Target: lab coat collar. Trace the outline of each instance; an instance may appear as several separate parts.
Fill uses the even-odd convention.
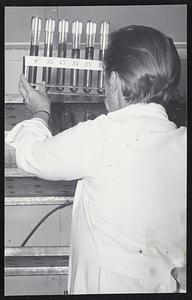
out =
[[[122,118],[123,116],[123,118],[127,116],[145,116],[156,117],[162,119],[168,119],[168,116],[165,109],[162,105],[154,103],[137,103],[135,104],[131,104],[121,109],[117,110],[113,112],[108,113],[108,116],[111,118],[116,120]]]

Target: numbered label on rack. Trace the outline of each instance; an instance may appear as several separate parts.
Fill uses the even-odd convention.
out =
[[[91,70],[99,71],[103,70],[103,62],[99,60],[78,59],[67,58],[53,57],[30,56],[25,56],[25,66],[47,67],[56,68],[74,69]]]

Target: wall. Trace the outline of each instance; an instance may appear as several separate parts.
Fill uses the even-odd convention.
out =
[[[67,18],[70,22],[77,19],[84,22],[90,19],[99,23],[103,20],[111,21],[111,31],[113,31],[127,25],[136,24],[150,26],[157,28],[173,38],[175,42],[186,42],[186,5],[153,5],[151,6],[101,6],[75,6],[69,7],[65,6],[61,7],[9,7],[5,9],[5,42],[25,42],[29,41],[30,20],[32,15],[36,15],[44,19],[47,17],[52,16],[56,18]],[[44,40],[42,36],[40,40]]]
[[[186,24],[187,26],[186,16],[187,10],[185,5],[153,5],[149,6],[86,6],[40,7],[6,7],[5,12],[5,44],[6,48],[5,73],[5,93],[18,93],[18,83],[22,67],[22,56],[28,54],[28,53],[23,54],[23,51],[15,51],[15,49],[27,49],[27,53],[28,51],[30,39],[30,21],[32,16],[35,15],[41,17],[44,25],[45,18],[52,16],[57,20],[60,18],[67,18],[71,26],[71,22],[77,19],[84,22],[91,19],[99,24],[102,20],[106,20],[110,22],[110,31],[113,31],[127,25],[136,24],[151,26],[163,32],[167,35],[173,38],[174,41],[182,54],[182,77],[180,87],[182,94],[186,94],[186,47],[187,35]],[[82,36],[82,41],[85,41],[85,27]],[[57,35],[55,34],[54,39],[56,45]],[[41,35],[41,42],[43,42],[43,32]],[[69,41],[71,41],[71,36],[69,32]],[[98,43],[98,34],[95,39]]]

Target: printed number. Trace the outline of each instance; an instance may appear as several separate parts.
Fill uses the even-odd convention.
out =
[[[48,64],[52,65],[54,61],[52,60],[54,59],[48,59],[47,62]]]
[[[78,67],[79,64],[78,61],[73,61],[72,64],[73,67]]]
[[[64,66],[65,64],[66,66],[66,61],[65,60],[61,60],[59,64]]]
[[[91,62],[85,62],[85,66],[86,68],[90,68],[91,66]]]
[[[40,59],[39,58],[35,58],[34,60],[35,64],[36,62],[37,64]]]

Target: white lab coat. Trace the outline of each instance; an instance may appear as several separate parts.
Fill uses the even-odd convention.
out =
[[[176,292],[176,283],[171,274],[171,270],[175,267],[181,267],[185,264],[186,240],[186,128],[181,126],[178,130],[174,123],[170,122],[162,105],[152,104],[134,104],[106,115],[102,115],[93,121],[84,122],[53,137],[41,119],[35,119],[22,122],[14,128],[8,139],[8,143],[16,147],[16,158],[19,167],[42,178],[52,180],[63,180],[80,179],[77,186],[73,208],[73,214],[71,234],[70,261],[68,286],[70,294],[109,293],[137,293]]]

